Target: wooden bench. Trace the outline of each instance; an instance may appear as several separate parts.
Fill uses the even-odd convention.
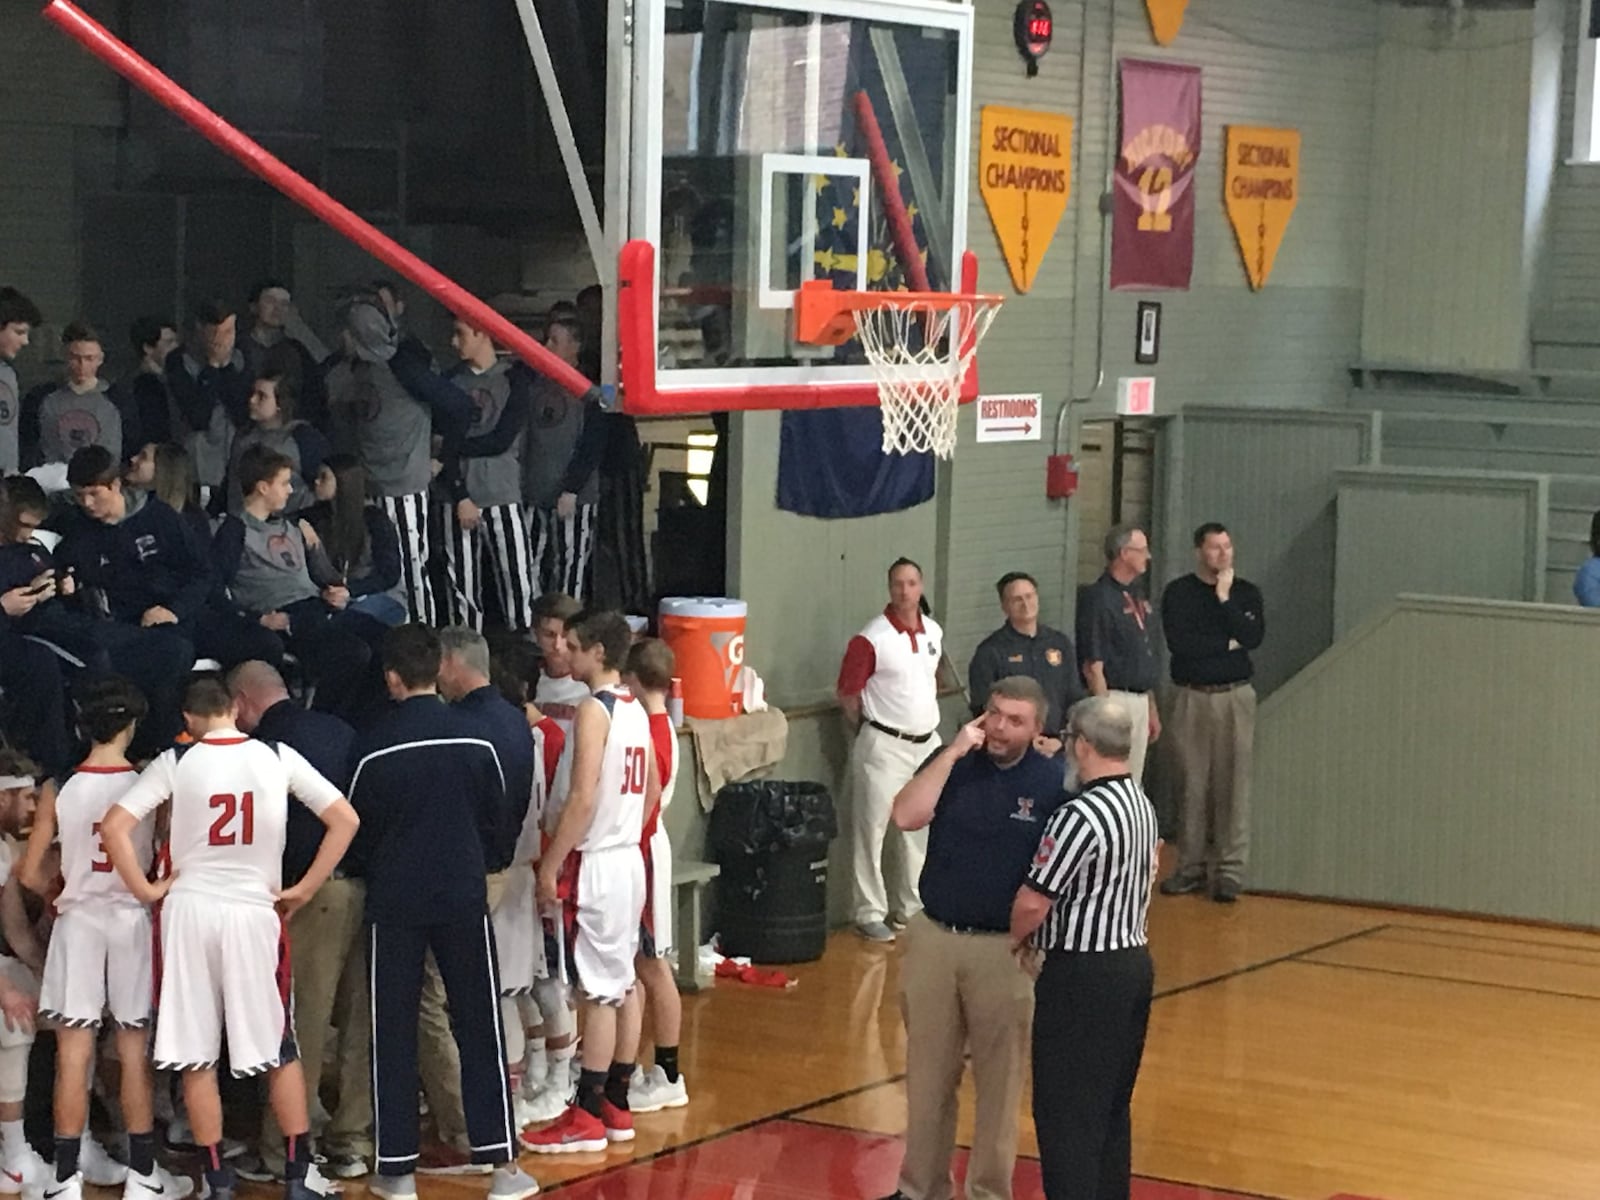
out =
[[[704,939],[702,898],[705,889],[721,872],[717,864],[691,861],[674,861],[672,877],[673,901],[673,933],[677,956],[675,978],[681,992],[697,992],[712,981],[711,973],[700,970],[699,950]]]

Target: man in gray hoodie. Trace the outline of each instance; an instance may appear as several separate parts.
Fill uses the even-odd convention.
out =
[[[436,425],[444,443],[440,453],[447,460],[457,454],[460,440],[471,419],[471,400],[454,388],[446,395],[415,386],[432,372],[429,364],[409,349],[401,352],[397,327],[376,295],[361,291],[341,301],[343,357],[328,374],[327,391],[335,447],[356,453],[367,469],[371,486],[401,537],[404,584],[413,621],[437,625],[436,603],[427,568],[431,551],[428,518],[428,495],[433,476],[433,436]]]
[[[31,329],[41,321],[40,311],[29,298],[12,287],[0,287],[0,475],[11,475],[20,471],[20,447],[19,438],[21,394],[13,362],[16,355],[29,344]]]

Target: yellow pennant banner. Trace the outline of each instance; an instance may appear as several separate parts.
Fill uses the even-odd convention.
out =
[[[1252,289],[1261,290],[1270,275],[1298,199],[1301,152],[1301,136],[1297,129],[1227,126],[1225,181],[1225,202]]]
[[[1181,28],[1189,0],[1146,0],[1147,9],[1153,34],[1157,42],[1162,45],[1170,45],[1176,38]]]
[[[982,111],[979,165],[981,190],[1017,292],[1028,292],[1068,204],[1070,194],[1073,119],[1063,114],[985,105]]]

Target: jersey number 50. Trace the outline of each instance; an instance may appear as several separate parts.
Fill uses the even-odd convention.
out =
[[[208,842],[214,846],[249,845],[253,844],[253,792],[246,791],[241,797],[230,793],[212,795],[209,801],[209,808],[219,811],[210,828]],[[235,817],[239,818],[235,828]]]
[[[624,775],[622,789],[623,795],[642,795],[646,792],[647,776],[647,763],[644,747],[627,747],[624,752]]]

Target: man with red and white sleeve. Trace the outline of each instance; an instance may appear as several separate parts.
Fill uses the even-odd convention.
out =
[[[899,851],[892,897],[886,888],[882,860],[894,797],[938,746],[937,675],[943,647],[942,628],[922,610],[923,580],[919,565],[902,557],[888,571],[890,602],[882,614],[872,619],[848,644],[837,683],[838,699],[847,719],[857,731],[851,754],[851,777],[855,921],[859,934],[873,942],[893,942],[895,929],[921,909],[917,885],[925,856],[925,832],[896,831]]]

